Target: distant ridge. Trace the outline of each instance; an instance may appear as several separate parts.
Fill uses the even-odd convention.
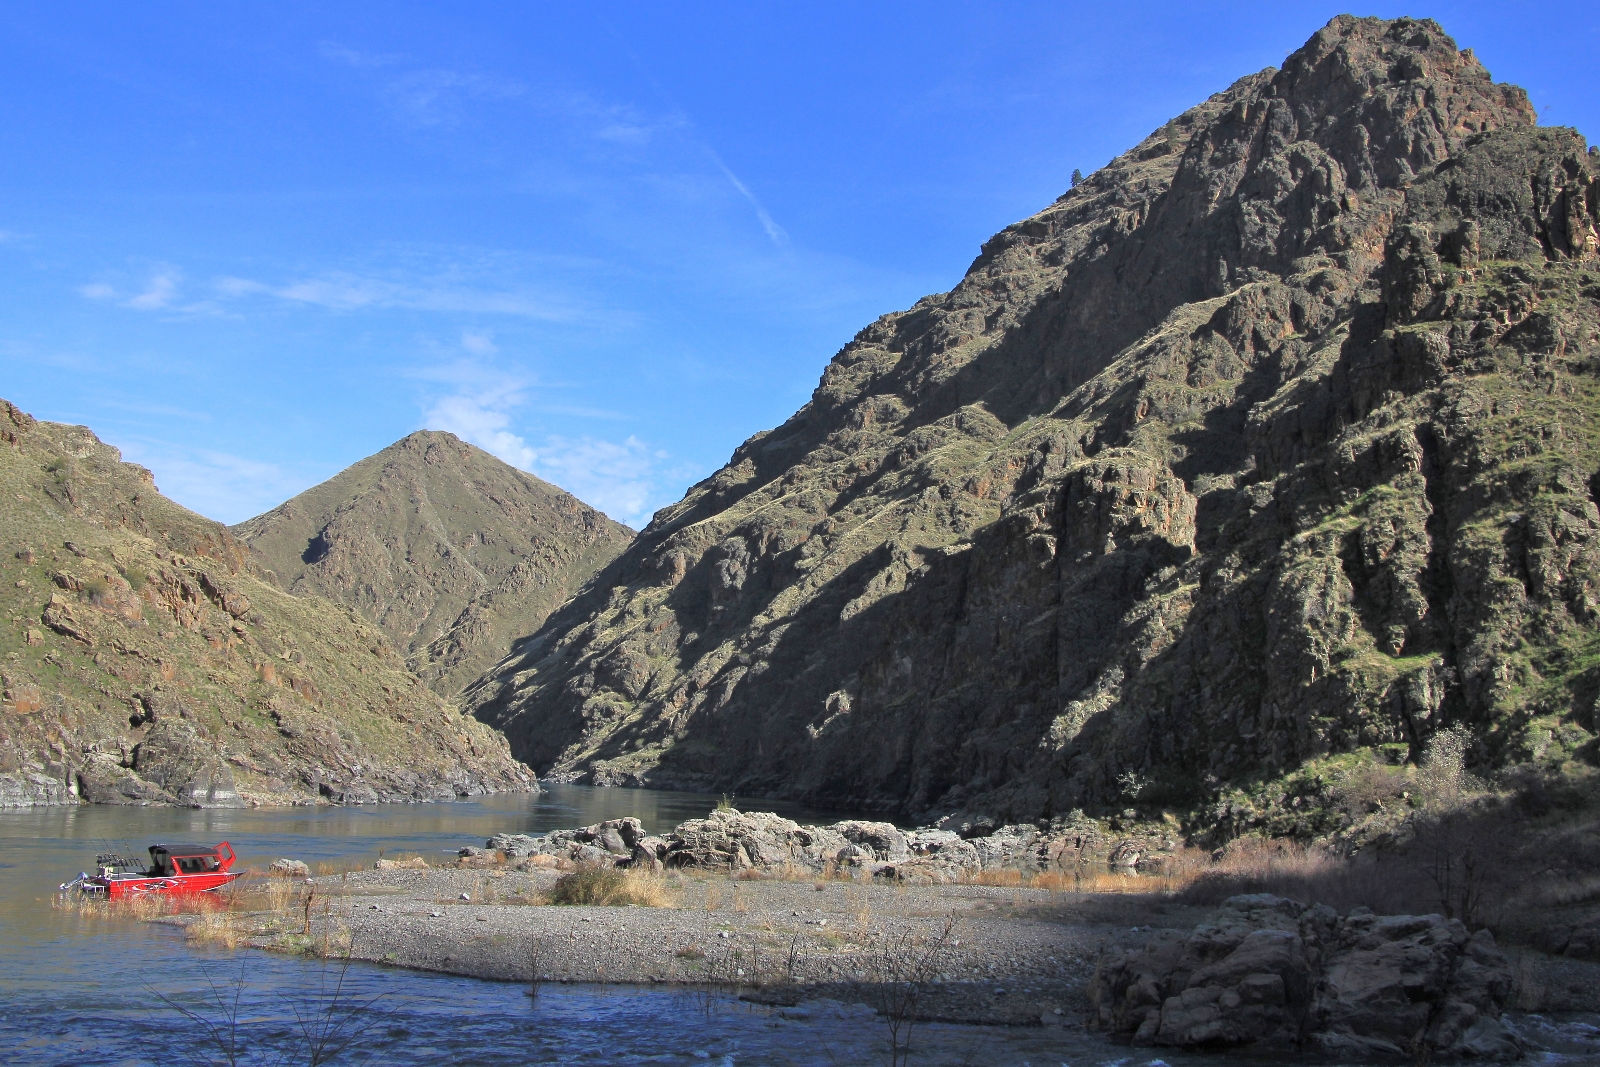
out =
[[[234,533],[262,558],[286,591],[314,593],[353,608],[384,631],[403,652],[409,665],[439,694],[451,697],[508,653],[513,639],[537,629],[549,614],[629,544],[634,532],[566,493],[445,432],[419,430],[268,512],[232,527]]]

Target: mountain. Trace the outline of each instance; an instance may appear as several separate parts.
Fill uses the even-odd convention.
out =
[[[810,402],[783,425],[743,443],[723,468],[659,514],[607,573],[614,580],[569,604],[466,695],[479,717],[507,732],[515,754],[555,776],[785,796],[929,816],[963,811],[1014,820],[1086,811],[1171,811],[1199,826],[1246,828],[1298,817],[1333,769],[1415,758],[1446,728],[1462,738],[1474,767],[1576,767],[1596,762],[1596,695],[1600,693],[1600,282],[1597,157],[1573,129],[1539,129],[1524,90],[1501,84],[1431,21],[1337,17],[1294,54],[1176,117],[1038,213],[990,238],[958,286],[870,324],[830,361]]]
[[[319,595],[359,611],[403,651],[408,665],[441,694],[450,698],[509,653],[514,638],[536,631],[548,615],[625,548],[634,533],[566,493],[445,432],[418,431],[267,513],[232,528],[235,535],[261,556],[286,591]]]
[[[429,690],[378,631],[354,613],[320,598],[291,596],[268,582],[248,549],[224,528],[161,497],[148,470],[128,463],[85,428],[42,422],[0,400],[0,605],[10,622],[0,632],[4,701],[0,717],[0,807],[78,802],[222,805],[429,799],[536,788],[528,771],[511,758],[503,739]]]

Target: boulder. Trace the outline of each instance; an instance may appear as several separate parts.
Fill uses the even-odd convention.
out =
[[[365,782],[355,781],[346,783],[321,782],[318,787],[320,795],[334,804],[355,806],[379,803],[381,799],[376,790]]]
[[[768,868],[794,864],[818,872],[844,848],[858,848],[869,858],[876,857],[870,845],[854,846],[834,828],[803,826],[771,813],[749,813],[719,809],[703,819],[685,821],[666,837],[668,849],[664,862],[667,866],[712,869]]]
[[[241,807],[245,804],[237,791],[231,769],[223,757],[220,745],[200,736],[191,724],[183,719],[163,717],[153,725],[143,741],[133,749],[133,768],[139,776],[177,798],[178,802],[199,807]]]
[[[663,868],[668,849],[668,844],[665,839],[653,836],[647,836],[639,839],[634,846],[628,867],[658,871]]]
[[[1100,961],[1090,991],[1094,1022],[1105,1030],[1130,1036],[1135,1044],[1187,1048],[1230,1048],[1264,1052],[1310,1048],[1334,1058],[1433,1057],[1512,1059],[1522,1054],[1517,1039],[1499,1020],[1511,987],[1511,969],[1488,931],[1470,934],[1462,923],[1439,916],[1377,916],[1361,908],[1342,918],[1325,906],[1310,907],[1266,894],[1233,897],[1220,909],[1215,922],[1199,925],[1188,937],[1166,936],[1135,952],[1114,951]]]
[[[79,791],[83,800],[89,803],[128,806],[162,804],[195,807],[200,806],[192,800],[181,801],[174,795],[156,784],[146,780],[110,753],[93,752],[88,754],[78,771]]]
[[[869,850],[874,860],[891,863],[904,862],[910,858],[910,851],[905,835],[891,824],[883,822],[846,821],[835,824],[830,828],[853,844]]]
[[[311,877],[311,871],[308,865],[301,861],[285,858],[281,858],[272,862],[268,868],[268,873],[273,876],[294,879],[306,879]]]
[[[541,838],[523,834],[498,834],[486,841],[485,848],[501,852],[509,858],[521,858],[538,852]]]

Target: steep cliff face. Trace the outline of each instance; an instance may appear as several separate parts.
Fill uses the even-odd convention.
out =
[[[236,526],[232,532],[263,557],[285,590],[322,596],[359,611],[404,652],[408,665],[442,695],[453,696],[510,652],[512,640],[537,630],[551,612],[622,551],[634,533],[562,491],[445,432],[420,430],[267,513]]]
[[[1477,761],[1593,759],[1599,644],[1595,609],[1600,331],[1596,158],[1574,130],[1538,129],[1524,92],[1499,84],[1433,22],[1338,17],[1276,69],[1249,76],[1169,123],[1041,212],[991,238],[958,287],[869,325],[831,361],[811,402],[780,428],[745,442],[723,469],[660,514],[611,570],[616,582],[570,604],[472,691],[469,702],[539,769],[601,781],[691,785],[935,815],[962,809],[1018,819],[1132,806],[1186,810],[1211,827],[1267,818],[1245,796],[1268,783],[1282,808],[1291,777],[1341,753],[1416,754],[1443,725],[1470,730]]]
[[[503,738],[439,698],[409,671],[384,636],[354,613],[320,598],[290,596],[264,580],[248,549],[221,527],[161,497],[148,471],[127,463],[85,428],[40,422],[0,400],[0,602],[9,621],[0,633],[4,697],[0,712],[0,807],[77,803],[221,805],[431,799],[533,788],[530,772],[511,758]]]

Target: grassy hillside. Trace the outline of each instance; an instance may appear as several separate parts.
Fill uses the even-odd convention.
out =
[[[226,529],[161,497],[147,470],[125,463],[86,428],[43,423],[0,400],[0,601],[4,710],[0,714],[0,805],[71,802],[236,804],[429,799],[530,787],[531,775],[510,757],[502,738],[441,699],[410,672],[383,634],[351,611],[318,598],[289,595],[263,579],[246,549]]]

